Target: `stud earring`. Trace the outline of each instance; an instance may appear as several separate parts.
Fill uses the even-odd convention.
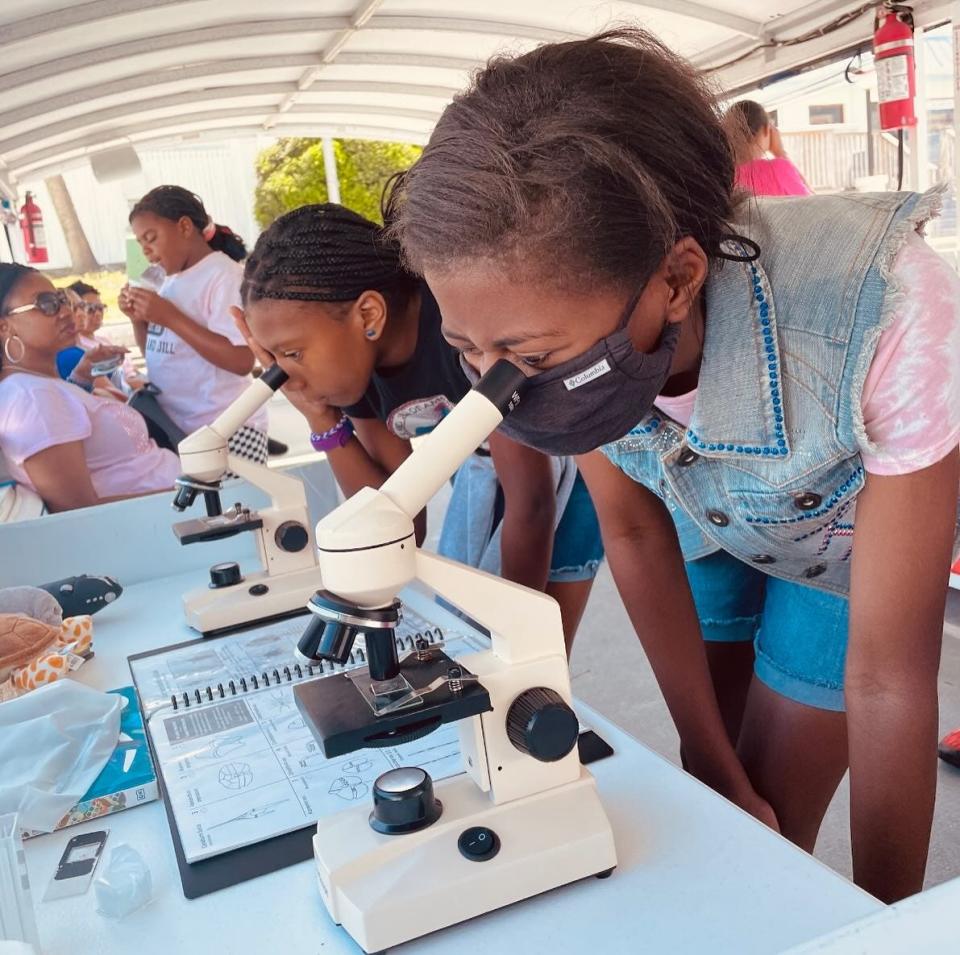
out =
[[[375,329],[368,329],[365,336],[371,339],[375,338],[377,334]]]

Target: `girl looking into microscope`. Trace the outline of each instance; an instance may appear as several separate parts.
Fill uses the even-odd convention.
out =
[[[291,378],[283,392],[308,420],[313,447],[326,453],[343,492],[349,496],[363,486],[379,487],[411,452],[411,440],[430,431],[470,388],[455,352],[440,335],[440,314],[429,288],[403,268],[396,245],[384,240],[382,228],[339,204],[309,205],[282,216],[261,236],[246,264],[238,325],[263,366],[276,361]],[[590,497],[571,460],[559,461],[498,435],[458,473],[440,541],[440,552],[552,594],[560,603],[569,650],[602,555],[598,526]],[[417,521],[419,541],[425,536],[425,513]]]
[[[691,773],[810,852],[838,784],[849,768],[854,880],[886,903],[921,890],[936,788],[937,676],[960,471],[960,288],[956,274],[921,238],[923,224],[937,213],[939,195],[901,192],[741,200],[735,189],[735,156],[716,109],[717,97],[694,68],[644,31],[623,30],[494,59],[446,109],[395,199],[395,226],[407,263],[428,282],[443,315],[443,332],[477,376],[504,357],[528,372],[528,389],[499,431],[543,452],[576,454],[598,511],[613,576],[678,729],[683,762]]]

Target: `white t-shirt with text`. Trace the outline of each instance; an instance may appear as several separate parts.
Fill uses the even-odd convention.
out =
[[[252,381],[251,375],[237,375],[213,365],[170,329],[150,324],[148,328],[145,356],[149,380],[162,391],[158,401],[171,418],[187,435],[211,422],[236,399]],[[165,278],[159,294],[192,320],[236,345],[244,345],[245,341],[235,324],[230,308],[241,305],[240,292],[243,271],[242,266],[221,252],[212,252],[190,268]],[[267,427],[267,411],[263,407],[245,423],[266,433]]]

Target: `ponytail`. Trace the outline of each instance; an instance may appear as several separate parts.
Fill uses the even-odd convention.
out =
[[[244,241],[227,226],[214,223],[213,236],[206,240],[213,250],[222,252],[235,261],[240,262],[246,258],[247,250]]]

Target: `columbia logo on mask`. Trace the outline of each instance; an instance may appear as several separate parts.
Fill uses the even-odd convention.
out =
[[[608,360],[605,358],[590,368],[571,377],[564,379],[565,388],[569,391],[574,390],[586,384],[607,373],[611,370]]]

